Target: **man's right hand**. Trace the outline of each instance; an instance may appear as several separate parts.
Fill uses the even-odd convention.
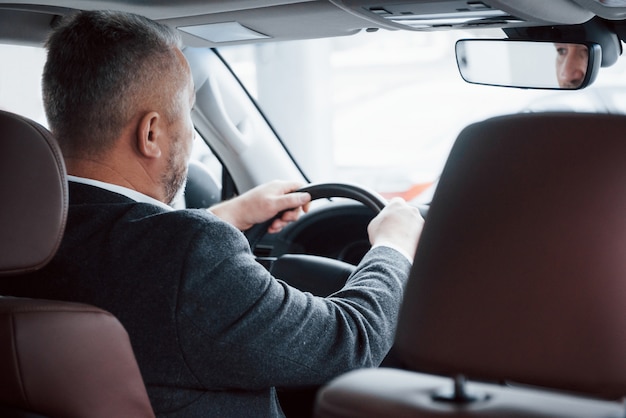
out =
[[[417,208],[406,203],[402,198],[397,197],[390,200],[386,207],[372,220],[368,226],[368,231],[370,242],[372,246],[385,245],[399,250],[409,257],[411,262],[414,257],[423,226],[424,220]]]

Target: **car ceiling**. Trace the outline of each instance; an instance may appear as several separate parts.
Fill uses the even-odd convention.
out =
[[[75,10],[104,9],[123,10],[140,14],[178,28],[213,29],[215,24],[238,23],[231,38],[231,26],[216,26],[226,31],[218,38],[183,32],[184,43],[191,46],[217,46],[228,44],[314,38],[350,35],[362,30],[403,29],[424,31],[460,28],[517,27],[581,24],[597,16],[607,20],[620,20],[626,18],[626,0],[524,0],[488,0],[478,1],[456,0],[210,0],[60,0],[0,0],[0,42],[41,45],[56,19]],[[248,39],[237,30],[246,31],[260,35]]]

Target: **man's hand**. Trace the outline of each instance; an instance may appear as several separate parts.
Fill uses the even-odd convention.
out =
[[[424,221],[417,208],[406,203],[403,199],[397,197],[390,200],[386,207],[372,220],[368,226],[368,232],[371,245],[386,245],[396,249],[404,253],[411,260],[414,258],[419,238],[423,227]]]
[[[305,185],[298,182],[278,181],[273,181],[258,186],[239,196],[211,207],[210,211],[220,218],[230,223],[242,231],[249,229],[254,225],[268,220],[282,212],[281,217],[273,221],[268,229],[268,233],[275,233],[279,231],[291,222],[297,220],[303,211],[307,212],[311,196],[307,193],[294,192]]]

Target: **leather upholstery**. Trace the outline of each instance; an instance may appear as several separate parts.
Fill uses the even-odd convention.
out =
[[[454,145],[432,201],[406,291],[397,330],[395,348],[399,359],[408,370],[444,376],[464,376],[471,380],[496,383],[511,382],[573,394],[616,401],[626,396],[626,264],[623,253],[626,248],[626,140],[626,116],[554,113],[550,114],[523,114],[496,118],[466,127]],[[512,409],[497,416],[517,416],[521,402],[514,402],[518,389],[493,386],[493,393],[505,389]],[[364,394],[360,388],[348,385],[352,394],[343,398],[354,405],[355,397],[381,399],[384,388]],[[342,405],[327,403],[336,386],[331,385],[320,399],[325,411]],[[574,416],[576,408],[564,406],[562,410],[553,409],[544,416]],[[429,416],[427,402],[417,401],[412,416]],[[367,378],[383,386],[386,382],[375,374]],[[465,416],[493,416],[476,411]],[[451,410],[458,412],[468,405],[461,404]],[[325,414],[318,416],[352,416]]]
[[[95,307],[75,303],[0,296],[0,413],[5,417],[149,417],[154,416],[130,343],[128,335],[118,320],[109,313]],[[43,267],[54,255],[61,241],[67,215],[68,195],[64,164],[57,144],[46,129],[26,118],[0,111],[0,191],[4,198],[0,214],[0,276],[29,272]]]
[[[0,110],[0,194],[3,198],[3,202],[0,206],[0,230],[2,234],[0,245],[0,275],[19,273],[37,269],[46,264],[54,254],[60,243],[64,228],[68,205],[67,194],[67,185],[64,179],[65,169],[60,152],[50,133],[41,125],[22,117]]]
[[[397,346],[409,368],[445,375],[462,374],[480,379],[513,381],[611,398],[626,396],[626,263],[624,257],[626,246],[626,140],[626,116],[611,115],[552,114],[524,114],[494,119],[469,127],[462,132],[451,154],[435,194],[408,286],[397,335]]]
[[[91,306],[64,302],[18,298],[0,297],[0,403],[16,408],[54,417],[154,417],[126,331],[117,319],[107,312]]]

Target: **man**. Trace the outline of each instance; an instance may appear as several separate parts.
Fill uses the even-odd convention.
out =
[[[311,198],[307,193],[293,193],[301,184],[274,181],[207,210],[173,210],[168,206],[184,183],[193,135],[190,111],[194,101],[192,78],[175,31],[139,16],[112,12],[80,12],[59,23],[47,42],[48,56],[43,75],[44,102],[51,129],[61,145],[70,179],[70,204],[65,235],[57,255],[43,271],[0,283],[0,294],[79,301],[102,307],[117,316],[128,331],[155,412],[162,417],[253,416],[282,416],[274,388],[318,385],[350,369],[378,365],[391,346],[403,289],[423,222],[416,209],[399,200],[392,201],[367,227],[373,246],[343,289],[328,298],[319,298],[290,287],[274,278],[255,260],[241,231],[287,210],[269,229],[273,233],[295,219]]]
[[[575,89],[579,87],[584,80],[586,74],[588,63],[588,49],[586,45],[571,43],[554,43],[557,52],[556,65],[557,79],[560,87],[567,89]]]

